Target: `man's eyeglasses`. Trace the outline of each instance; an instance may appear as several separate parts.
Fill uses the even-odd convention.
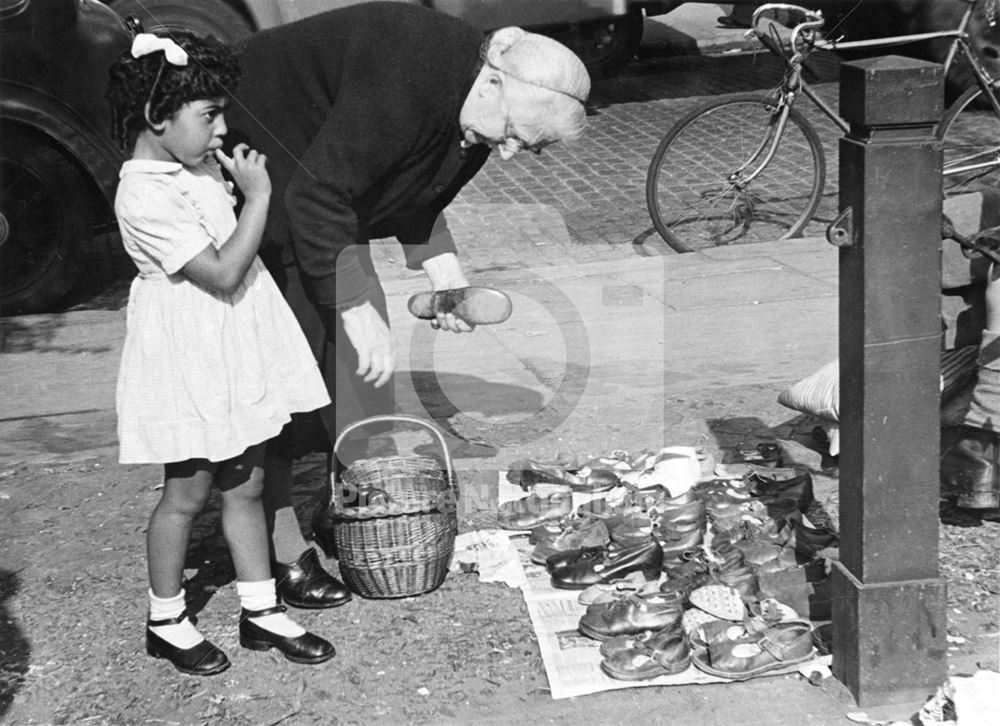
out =
[[[534,144],[530,144],[519,137],[509,120],[507,120],[504,133],[504,139],[497,145],[503,147],[513,154],[522,151],[527,151],[537,155],[541,153],[543,148],[548,144],[544,142],[539,142]]]

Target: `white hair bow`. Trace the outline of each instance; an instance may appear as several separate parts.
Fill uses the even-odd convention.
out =
[[[168,62],[176,66],[186,66],[188,62],[188,53],[171,39],[148,33],[140,33],[135,36],[131,48],[131,56],[138,58],[162,50]]]

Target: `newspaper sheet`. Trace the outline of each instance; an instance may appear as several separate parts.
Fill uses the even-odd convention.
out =
[[[553,700],[630,687],[723,683],[729,681],[705,673],[692,666],[682,673],[640,681],[624,681],[608,677],[601,669],[600,642],[579,634],[578,623],[587,608],[578,603],[579,591],[558,589],[551,586],[549,574],[544,567],[530,562],[531,545],[527,542],[527,532],[511,534],[511,541],[518,551],[527,582],[521,588],[540,649]],[[506,472],[501,471],[499,485],[499,503],[510,501],[527,496],[523,489],[506,481]],[[830,665],[830,656],[821,656],[811,661],[767,674],[775,675],[814,670]],[[573,493],[574,509],[586,501],[603,495]]]

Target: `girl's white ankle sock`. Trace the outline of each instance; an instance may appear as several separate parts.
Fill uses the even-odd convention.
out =
[[[251,582],[237,582],[236,585],[241,607],[249,611],[256,611],[270,608],[277,604],[276,588],[274,578],[265,581]],[[305,629],[293,621],[284,613],[279,612],[273,614],[252,618],[253,623],[284,637],[297,637],[306,633]]]
[[[193,647],[204,640],[190,619],[186,618],[179,623],[160,626],[150,626],[150,630],[158,636],[177,648],[186,649]],[[185,611],[185,592],[182,588],[178,595],[168,598],[158,598],[149,588],[148,592],[149,608],[149,620],[154,621],[174,618],[179,616]]]

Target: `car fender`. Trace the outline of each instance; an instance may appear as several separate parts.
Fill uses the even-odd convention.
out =
[[[27,124],[46,134],[66,150],[84,169],[93,180],[104,199],[112,207],[120,167],[125,156],[112,144],[107,133],[99,133],[88,125],[86,121],[57,99],[35,89],[19,84],[5,82],[0,84],[0,118]]]

